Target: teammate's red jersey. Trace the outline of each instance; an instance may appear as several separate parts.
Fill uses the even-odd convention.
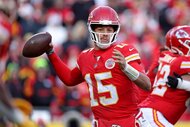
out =
[[[113,45],[109,48],[105,50],[94,50],[94,48],[89,49],[82,52],[79,57],[77,63],[78,61],[78,66],[84,78],[88,84],[91,102],[92,110],[96,119],[100,119],[98,118],[109,120],[119,119],[129,117],[133,114],[137,114],[138,94],[138,87],[123,73],[118,64],[115,63],[112,57],[113,53],[112,53],[114,48],[120,51],[124,55],[127,62],[139,71],[144,73],[144,68],[140,64],[140,59],[139,55],[137,51],[133,46],[125,44],[119,44],[117,45]]]
[[[140,104],[140,107],[149,107],[155,109],[159,111],[165,116],[167,120],[173,124],[175,124],[180,117],[184,112],[187,109],[186,104],[188,104],[188,98],[190,97],[190,93],[184,90],[176,89],[169,88],[166,84],[168,75],[173,75],[174,72],[180,75],[186,74],[190,72],[190,57],[184,56],[180,56],[176,54],[172,54],[171,52],[167,51],[161,53],[159,60],[159,65],[158,72],[155,79],[153,86],[153,90],[150,96]]]

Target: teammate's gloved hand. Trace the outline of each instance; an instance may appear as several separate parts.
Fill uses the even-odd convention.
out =
[[[168,81],[166,82],[169,87],[176,89],[180,82],[181,84],[182,80],[182,79],[180,75],[174,72],[174,76],[169,76],[167,77]]]

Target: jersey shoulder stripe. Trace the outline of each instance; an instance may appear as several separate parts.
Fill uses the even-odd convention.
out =
[[[190,61],[182,61],[180,68],[185,69],[186,68],[190,68]]]
[[[131,55],[130,55],[126,57],[125,58],[126,62],[129,62],[140,59],[140,57],[138,53],[136,53]]]

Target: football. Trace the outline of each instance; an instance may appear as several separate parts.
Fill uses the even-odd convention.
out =
[[[28,58],[37,57],[43,54],[44,53],[50,48],[49,43],[51,43],[52,37],[48,32],[41,32],[43,33],[38,33],[30,37],[26,42],[23,48],[22,53],[24,57],[30,57]]]

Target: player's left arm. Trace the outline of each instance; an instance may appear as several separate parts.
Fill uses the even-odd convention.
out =
[[[118,50],[116,49],[114,49],[113,54],[113,58],[115,58],[115,62],[119,64],[121,68],[121,69],[131,81],[133,81],[136,85],[145,90],[149,90],[151,89],[151,85],[150,80],[146,74],[142,72],[141,72],[137,69],[141,68],[139,64],[136,62],[132,62],[134,63],[128,64],[128,63],[125,59],[124,55]]]

